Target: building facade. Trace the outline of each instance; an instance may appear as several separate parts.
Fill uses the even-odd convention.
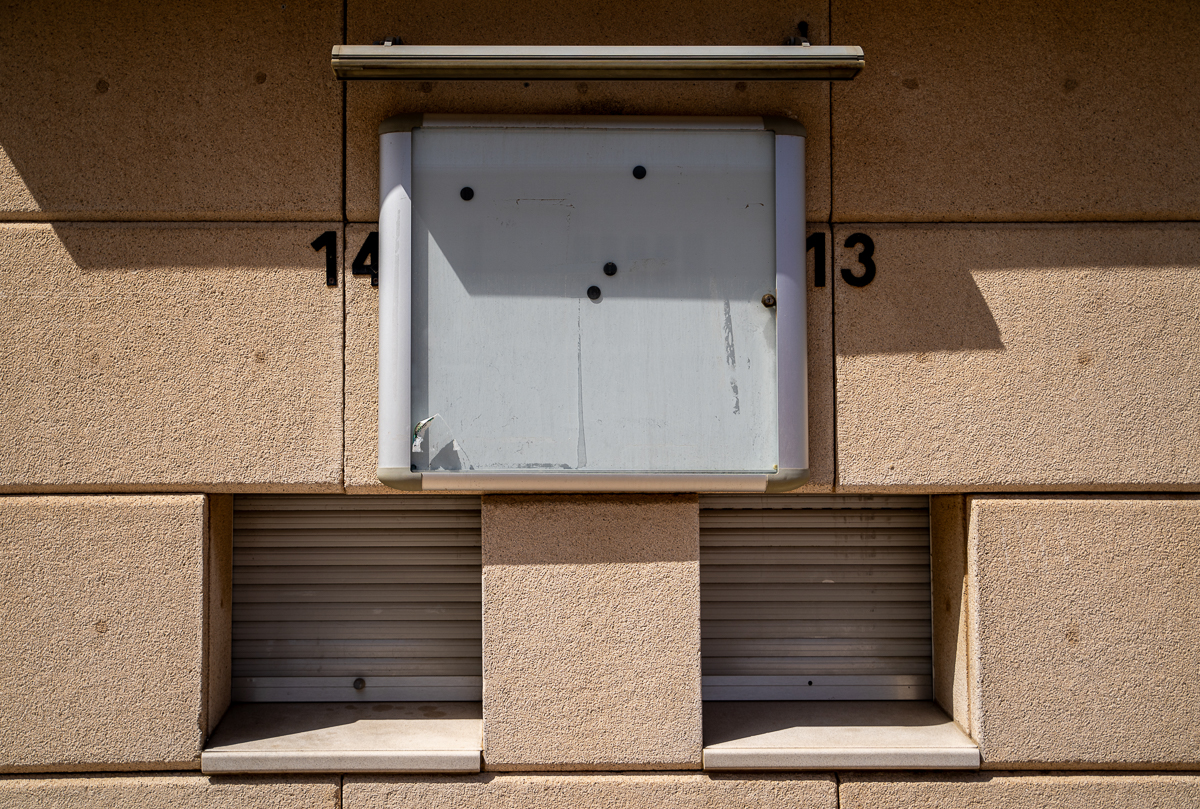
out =
[[[127,2],[10,4],[0,35],[0,259],[5,307],[0,345],[0,806],[611,807],[1200,806],[1200,144],[1200,20],[1190,2],[947,4],[821,2],[516,4],[291,0],[241,5],[218,0],[156,11]],[[808,253],[809,481],[787,500],[732,501],[689,493],[404,495],[377,482],[378,289],[352,267],[379,220],[379,123],[399,113],[781,116],[806,128],[807,235],[824,234],[827,266]],[[913,512],[928,545],[929,571],[906,585],[924,627],[905,647],[916,668],[887,671],[940,720],[953,743],[927,745],[893,698],[866,691],[867,712],[783,694],[769,715],[720,691],[715,659],[715,621],[752,623],[762,613],[717,606],[719,553],[713,536],[765,518],[722,524],[720,511],[873,509]],[[383,530],[442,531],[456,559],[411,564],[466,570],[416,618],[392,604],[399,621],[460,624],[458,663],[384,691],[330,662],[262,666],[251,625],[291,620],[332,583],[266,582],[304,591],[292,601],[259,602],[244,571],[281,546],[329,551],[278,563],[321,570],[344,562],[305,507],[354,519],[408,496]],[[399,36],[411,44],[778,45],[803,21],[814,44],[861,45],[867,66],[852,82],[392,81],[339,83],[330,71],[330,47]],[[217,730],[240,704],[344,704],[360,730],[404,712],[403,741],[274,742],[223,765]],[[768,730],[810,735],[738,747],[755,711]],[[297,694],[328,673],[342,691],[322,703]],[[428,528],[415,504],[441,513],[453,499],[466,513]],[[816,726],[839,726],[853,751],[823,745]],[[254,527],[254,509],[287,511],[292,523]],[[862,590],[864,620],[886,616]],[[267,738],[315,732],[304,720]],[[854,536],[887,534],[873,522]]]

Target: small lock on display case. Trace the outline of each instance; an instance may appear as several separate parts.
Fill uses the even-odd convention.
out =
[[[767,118],[661,118],[626,116],[486,116],[410,115],[385,120],[381,131],[379,479],[397,489],[500,491],[786,491],[802,484],[808,475],[805,293],[804,130],[795,120]]]

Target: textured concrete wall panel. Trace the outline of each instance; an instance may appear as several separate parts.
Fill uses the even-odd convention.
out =
[[[482,775],[470,777],[380,777],[347,776],[344,783],[343,809],[546,809],[606,809],[644,807],[669,807],[673,809],[833,809],[838,805],[834,777],[822,774],[788,775],[719,775],[675,774],[547,775]]]
[[[814,221],[826,220],[830,209],[829,82],[538,82],[498,81],[492,82],[357,82],[347,86],[347,215],[351,221],[368,222],[378,219],[378,123],[394,114],[417,112],[482,114],[779,115],[800,120],[807,128],[807,219]],[[804,19],[810,23],[810,41],[828,45],[828,0],[788,3],[778,0],[720,3],[711,0],[683,5],[662,0],[594,5],[538,0],[501,4],[478,2],[452,4],[423,0],[400,6],[365,0],[349,0],[347,15],[349,43],[366,43],[400,33],[408,44],[548,45],[777,45],[796,33],[796,24]]]
[[[970,498],[969,554],[972,625],[972,728],[985,766],[1185,767],[1200,770],[1200,625],[1200,567],[1200,496],[1172,497]]]
[[[340,790],[338,776],[233,776],[233,777],[196,775],[81,776],[34,778],[0,778],[0,809],[340,809]]]
[[[611,495],[607,496],[486,496],[483,501],[483,568],[484,746],[485,768],[495,770],[699,769],[701,761],[700,641],[699,627],[698,500],[695,495]]]
[[[0,429],[7,450],[0,459],[0,488],[19,491],[56,490],[339,490],[341,482],[342,371],[342,292],[325,285],[325,257],[309,244],[332,224],[301,225],[47,225],[19,224],[0,227],[0,295],[6,314],[0,329]]]
[[[999,4],[976,0],[950,4],[872,0],[831,4],[834,43],[863,46],[868,67],[853,81],[833,84],[834,221],[1015,221],[1196,219],[1200,214],[1200,144],[1192,124],[1200,113],[1200,95],[1184,90],[1200,82],[1200,20],[1189,0],[1137,0],[1133,2],[1081,4],[1070,0],[1021,0]],[[1112,43],[1113,32],[1120,32],[1120,45]]]
[[[1177,809],[1200,806],[1200,778],[1194,775],[1114,775],[1057,773],[1033,775],[999,774],[966,774],[844,773],[840,776],[840,809],[959,809],[966,807],[985,809],[1028,809],[1032,807],[1067,809]]]
[[[875,281],[856,289],[837,277],[835,293],[838,476],[845,490],[1013,490],[1195,487],[1200,481],[1200,432],[1195,427],[1200,409],[1200,333],[1195,324],[1200,307],[1200,226],[1193,224],[1047,225],[851,225],[834,227],[836,267],[864,271],[844,242],[856,230],[874,239]]]
[[[170,13],[149,13],[135,0],[83,4],[53,0],[42,3],[6,3],[0,42],[5,64],[0,80],[0,214],[9,219],[185,220],[340,219],[341,189],[342,92],[327,62],[331,46],[342,41],[342,3],[335,0],[301,0],[256,4],[209,0],[174,7]]]
[[[157,496],[0,497],[0,731],[0,771],[60,771],[195,766],[205,734],[204,673],[204,606],[205,497],[201,495]]]

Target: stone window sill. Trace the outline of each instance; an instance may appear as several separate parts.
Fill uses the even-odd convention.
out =
[[[938,706],[931,702],[801,701],[793,702],[704,702],[704,767],[708,770],[906,769],[979,769],[980,761],[978,747]]]
[[[226,713],[201,755],[201,770],[206,773],[473,773],[481,770],[482,713],[480,703],[447,702],[429,703],[278,703],[234,704]]]

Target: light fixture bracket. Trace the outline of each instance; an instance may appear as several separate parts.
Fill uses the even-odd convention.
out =
[[[331,62],[335,76],[343,81],[360,79],[426,81],[443,80],[708,80],[712,81],[819,80],[852,80],[866,64],[861,47],[853,46],[425,46],[394,44],[367,46],[343,45],[333,46]]]

